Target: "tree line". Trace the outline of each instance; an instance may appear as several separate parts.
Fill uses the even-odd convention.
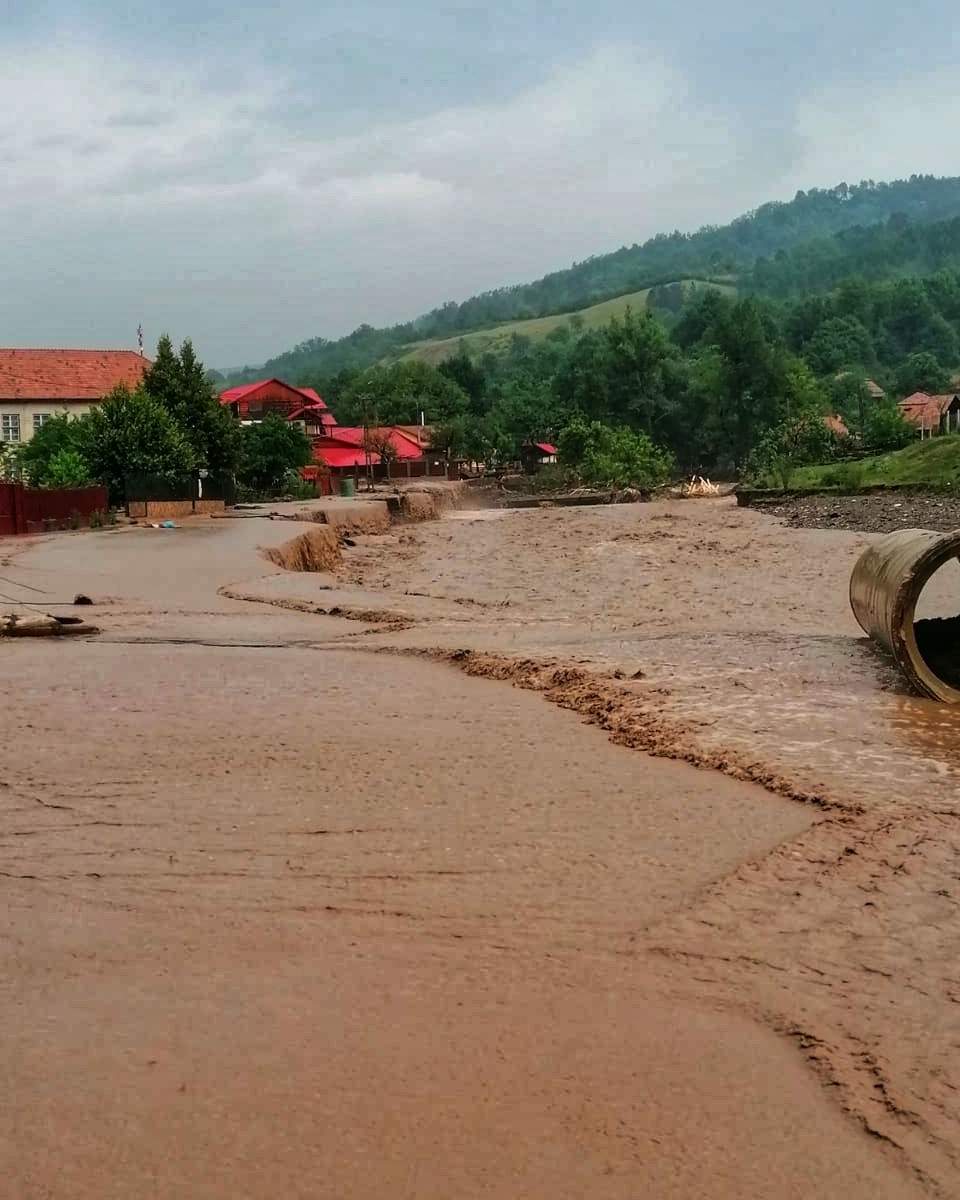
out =
[[[822,417],[839,414],[864,446],[880,450],[904,445],[912,434],[897,410],[896,398],[918,389],[945,391],[960,355],[960,274],[942,270],[933,276],[880,283],[849,279],[831,295],[782,302],[756,296],[732,297],[710,288],[693,293],[678,312],[630,311],[601,328],[587,329],[571,320],[537,343],[515,334],[506,354],[473,357],[462,342],[458,353],[435,368],[416,359],[302,379],[325,395],[341,424],[415,423],[425,416],[444,452],[495,465],[517,460],[524,442],[560,439],[571,424],[592,424],[641,434],[671,458],[678,470],[733,474],[775,457],[837,453],[839,448]],[[868,375],[881,382],[890,395],[878,401],[867,387]]]

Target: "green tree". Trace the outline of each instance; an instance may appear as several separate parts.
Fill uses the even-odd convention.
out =
[[[184,431],[191,446],[197,467],[217,472],[234,471],[239,458],[239,429],[231,414],[220,404],[203,365],[197,357],[191,341],[187,338],[182,344],[179,354],[174,352],[170,338],[165,333],[159,340],[155,359],[144,375],[144,389],[155,399],[162,404]]]
[[[864,433],[864,443],[870,449],[877,452],[884,452],[903,448],[916,438],[917,434],[916,428],[906,421],[898,405],[891,400],[885,399],[872,404],[867,410]]]
[[[461,343],[457,355],[443,361],[438,368],[439,372],[459,387],[468,396],[470,411],[475,415],[480,415],[484,411],[487,386],[487,378],[482,368],[473,362],[463,343]]]
[[[268,414],[262,422],[243,427],[241,438],[241,460],[239,474],[240,482],[258,492],[281,491],[288,472],[307,465],[312,461],[312,450],[310,441],[298,427],[274,414]]]
[[[418,360],[406,360],[387,366],[372,367],[360,373],[345,390],[337,405],[336,414],[341,424],[363,424],[386,425],[418,423],[420,414],[424,412],[426,424],[442,423],[466,411],[468,404],[467,395],[459,385],[435,368]]]
[[[775,481],[787,488],[794,469],[802,465],[828,462],[835,458],[840,446],[840,437],[826,425],[822,417],[813,411],[807,411],[800,416],[781,423],[767,430],[753,449],[745,467],[746,477],[759,482]]]
[[[431,450],[442,457],[449,471],[450,464],[466,456],[468,441],[468,419],[462,416],[457,416],[448,421],[434,427],[431,436]]]
[[[125,496],[125,477],[135,475],[151,475],[173,480],[193,472],[197,466],[194,453],[185,434],[164,406],[141,386],[131,393],[126,387],[120,386],[112,391],[99,407],[92,410],[78,421],[81,454],[90,467],[91,476],[107,484],[112,499],[122,501]]]
[[[950,374],[940,363],[935,355],[926,350],[909,355],[896,372],[896,385],[899,396],[907,396],[919,391],[934,395],[943,394],[950,388]]]
[[[53,488],[76,488],[88,486],[92,481],[90,469],[84,457],[79,451],[64,446],[52,456],[40,481],[41,486]]]
[[[850,367],[869,367],[875,360],[875,350],[869,331],[856,317],[831,317],[819,325],[814,333],[802,348],[802,356],[817,374],[826,374]]]
[[[29,483],[35,486],[41,485],[49,473],[51,460],[62,451],[70,451],[82,455],[82,423],[64,412],[52,416],[35,432],[32,438],[19,447],[17,456],[21,471]]]
[[[576,470],[585,482],[600,486],[651,488],[663,484],[669,479],[674,464],[671,454],[654,443],[647,434],[622,427],[614,428],[598,422],[587,422],[578,416],[559,435],[558,446],[560,462]]]
[[[585,482],[600,486],[631,487],[647,489],[661,485],[668,480],[673,469],[673,459],[669,452],[657,446],[646,433],[634,431],[624,427],[614,428],[599,426],[596,430],[597,435],[588,447],[580,467],[580,473]]]

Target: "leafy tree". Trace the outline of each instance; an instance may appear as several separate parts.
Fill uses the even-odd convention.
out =
[[[466,411],[468,402],[466,394],[461,387],[435,368],[419,360],[407,360],[387,366],[372,367],[358,375],[347,388],[338,402],[336,414],[341,424],[365,424],[386,425],[418,423],[420,412],[424,412],[427,424],[442,423]]]
[[[800,416],[783,422],[767,430],[752,451],[745,470],[747,477],[757,481],[765,481],[772,477],[784,487],[788,486],[793,470],[798,466],[828,462],[837,456],[841,441],[836,432],[828,427],[821,416],[809,410]]]
[[[919,391],[934,395],[943,394],[950,388],[950,373],[943,368],[935,355],[925,350],[909,355],[897,370],[896,377],[897,392],[903,397]]]
[[[472,361],[462,342],[457,355],[443,361],[438,368],[439,372],[462,389],[468,398],[471,412],[477,415],[482,414],[487,387],[487,377],[482,368]]]
[[[75,449],[63,447],[52,456],[40,481],[41,486],[53,488],[76,488],[88,486],[92,481],[90,469],[83,455]]]
[[[560,433],[558,448],[562,464],[575,468],[585,482],[600,486],[651,488],[667,482],[673,469],[673,460],[669,452],[659,447],[644,432],[636,432],[624,427],[614,428],[598,422],[586,422],[578,417]]]
[[[241,437],[241,459],[239,477],[240,482],[258,492],[281,491],[287,472],[308,465],[312,460],[312,449],[310,441],[298,427],[274,414],[268,414],[262,422],[243,427]]]
[[[909,444],[917,435],[916,430],[904,417],[898,405],[890,400],[881,400],[871,405],[867,410],[864,432],[864,442],[867,447],[876,452],[884,452],[902,448]]]
[[[83,429],[81,421],[64,412],[52,416],[36,431],[31,439],[20,446],[17,453],[20,467],[28,482],[38,487],[48,477],[51,461],[62,451],[71,451],[83,455],[82,445]]]
[[[184,431],[191,446],[197,466],[217,472],[231,471],[236,467],[239,456],[239,429],[230,413],[219,403],[203,365],[199,360],[189,339],[182,343],[179,355],[174,352],[170,338],[165,333],[159,340],[155,359],[145,374],[143,386],[150,395],[163,405]]]
[[[817,374],[826,374],[854,366],[870,366],[875,360],[875,350],[869,331],[855,316],[832,317],[820,324],[802,349],[803,357]]]
[[[431,436],[431,450],[440,455],[449,469],[450,463],[465,456],[468,443],[468,420],[462,416],[457,416],[446,422],[434,427]]]
[[[78,420],[79,448],[93,476],[106,484],[113,499],[122,500],[125,494],[125,476],[146,474],[174,480],[190,473],[197,467],[194,453],[186,436],[165,407],[141,386],[131,393],[125,386],[114,388],[101,405]]]

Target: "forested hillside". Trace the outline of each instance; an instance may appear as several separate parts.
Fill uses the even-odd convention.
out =
[[[923,241],[923,225],[960,217],[960,178],[913,177],[905,181],[860,184],[799,193],[791,202],[770,202],[724,226],[708,226],[692,234],[676,232],[590,259],[532,283],[494,290],[459,303],[450,303],[411,321],[384,330],[365,325],[337,341],[316,337],[254,369],[238,374],[241,379],[267,372],[297,381],[325,377],[399,355],[415,341],[441,339],[503,323],[575,311],[616,296],[693,277],[729,282],[735,276],[749,288],[780,296],[828,287],[858,268],[851,265],[859,254],[869,278],[885,277],[884,256],[901,272],[936,270],[943,249],[933,238]],[[952,260],[957,229],[944,230]],[[883,237],[875,238],[870,227],[882,226]]]

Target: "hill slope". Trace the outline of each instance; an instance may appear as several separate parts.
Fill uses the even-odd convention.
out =
[[[939,488],[955,488],[960,485],[960,436],[953,434],[912,443],[904,449],[850,463],[798,468],[791,480],[791,486],[799,488],[814,488],[826,486],[918,485]]]
[[[405,360],[416,359],[436,365],[448,358],[456,355],[463,345],[474,358],[490,353],[498,355],[506,352],[514,336],[527,338],[534,342],[546,339],[551,333],[575,323],[585,329],[605,326],[613,317],[622,317],[628,308],[637,311],[647,308],[652,289],[646,288],[574,312],[510,322],[497,326],[444,339],[427,339],[403,345],[401,354],[392,357]],[[687,296],[698,288],[712,288],[732,294],[736,289],[730,284],[696,280],[678,280]]]
[[[843,183],[832,189],[801,192],[790,202],[770,202],[724,226],[709,226],[691,234],[662,234],[644,243],[594,257],[532,283],[499,289],[456,303],[449,303],[415,320],[385,330],[364,326],[336,342],[316,337],[267,362],[263,367],[239,373],[233,378],[246,379],[265,372],[295,380],[333,374],[345,368],[362,367],[396,354],[404,345],[417,341],[446,339],[499,324],[576,311],[610,299],[673,280],[749,272],[760,258],[770,258],[810,240],[826,238],[852,227],[877,225],[898,214],[921,224],[960,216],[960,178],[917,177],[890,183],[865,182],[851,187]]]

